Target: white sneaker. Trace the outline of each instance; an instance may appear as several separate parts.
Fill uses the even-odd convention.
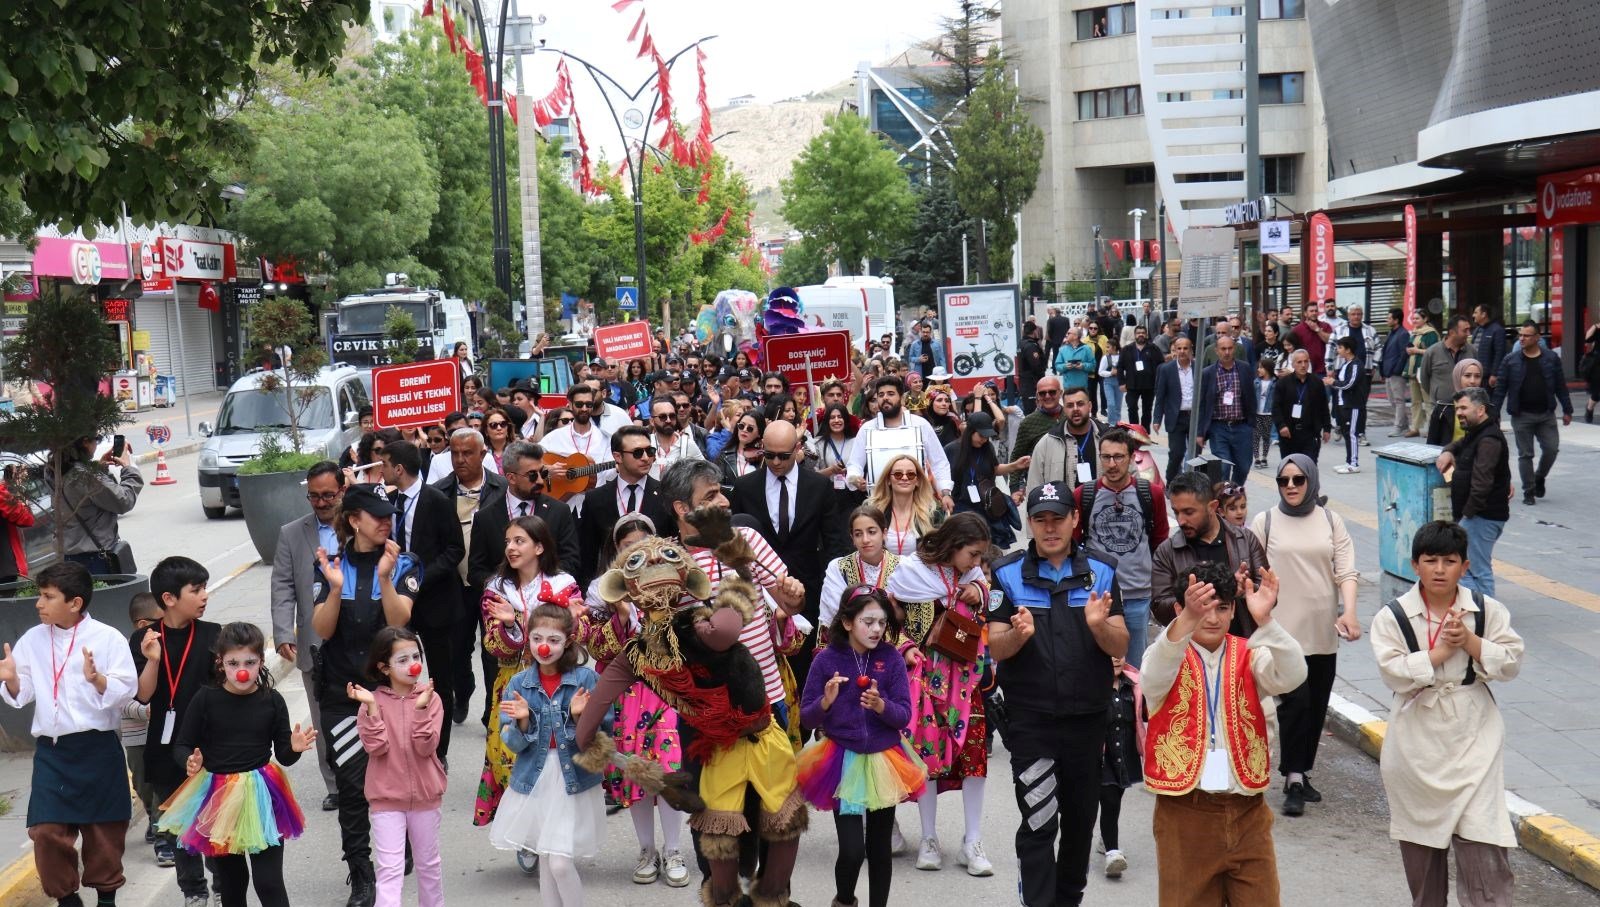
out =
[[[915,865],[918,870],[935,871],[942,869],[942,852],[937,838],[933,837],[922,838]]]
[[[662,863],[665,882],[669,887],[680,888],[688,885],[690,879],[685,860],[679,851],[667,851],[663,856]]]
[[[1346,464],[1342,464],[1335,467],[1334,472],[1341,475],[1356,474],[1361,472],[1360,467]]]
[[[652,848],[641,848],[636,867],[632,875],[632,879],[635,884],[645,885],[654,883],[660,875],[660,859],[656,850]]]
[[[981,841],[964,841],[957,861],[966,867],[968,874],[975,877],[987,877],[993,875],[993,867],[985,852]]]
[[[1127,867],[1127,859],[1119,849],[1112,849],[1106,853],[1105,876],[1109,878],[1120,878]]]
[[[891,838],[891,856],[901,856],[908,852],[908,844],[901,831],[896,820],[893,824]]]

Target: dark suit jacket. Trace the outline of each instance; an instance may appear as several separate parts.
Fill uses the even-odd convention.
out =
[[[600,485],[585,494],[583,510],[579,519],[580,569],[575,575],[585,589],[595,576],[607,569],[609,565],[599,564],[599,556],[619,518],[617,491],[621,484],[619,478]],[[671,538],[677,536],[677,522],[670,507],[660,494],[658,481],[647,476],[638,510],[654,522],[659,536]]]
[[[453,499],[442,491],[424,483],[419,490],[407,549],[423,563],[422,585],[414,598],[412,626],[431,629],[451,626],[458,612],[460,599],[458,566],[467,549]]]
[[[1216,407],[1220,401],[1216,393],[1218,365],[1214,364],[1203,370],[1198,390],[1200,413],[1197,439],[1210,437],[1210,428]],[[1235,365],[1239,378],[1239,403],[1243,421],[1248,424],[1257,411],[1257,405],[1253,369],[1241,358],[1236,358]]]
[[[796,467],[789,476],[798,480],[794,495],[794,511],[791,515],[789,532],[781,537],[774,527],[775,515],[769,512],[766,496],[767,469],[763,467],[736,480],[731,503],[732,513],[749,515],[757,521],[760,533],[785,563],[790,575],[800,580],[806,587],[806,616],[816,624],[824,568],[833,558],[848,553],[851,547],[844,526],[846,515],[835,513],[832,481],[808,469]]]
[[[483,514],[498,512],[504,515],[507,482],[503,476],[486,470],[479,503],[479,517],[475,517],[467,551],[468,573],[468,587],[481,590],[484,580],[498,568],[504,552],[504,523],[500,524],[498,534],[486,543],[478,528]],[[434,484],[451,502],[453,508],[459,489],[459,480],[452,474]],[[479,601],[471,595],[465,605],[475,616]]]
[[[468,570],[469,582],[479,586],[497,571],[504,556],[504,536],[510,521],[507,505],[506,487],[502,484],[492,501],[486,492],[474,522]],[[560,569],[576,577],[580,568],[580,548],[575,518],[567,505],[542,493],[533,503],[532,513],[545,521],[556,543]]]
[[[1162,364],[1157,370],[1154,407],[1154,418],[1161,423],[1164,430],[1170,433],[1179,427],[1179,415],[1181,408],[1181,388],[1178,363],[1174,360]],[[1187,430],[1186,420],[1182,427]]]
[[[1148,390],[1154,388],[1160,368],[1164,363],[1164,356],[1153,343],[1147,343],[1141,351],[1135,343],[1121,348],[1118,366],[1122,383],[1129,391]],[[1141,358],[1146,365],[1142,371],[1138,369],[1136,362]]]

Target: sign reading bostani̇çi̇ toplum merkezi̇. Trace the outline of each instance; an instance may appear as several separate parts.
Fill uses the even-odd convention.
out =
[[[810,331],[788,335],[769,335],[762,340],[762,363],[767,370],[781,372],[793,383],[821,382],[834,379],[849,380],[851,370],[851,334],[847,331]]]
[[[458,367],[454,359],[442,359],[373,368],[372,377],[374,421],[379,428],[391,427],[402,429],[442,423],[448,414],[459,409],[460,384]]]

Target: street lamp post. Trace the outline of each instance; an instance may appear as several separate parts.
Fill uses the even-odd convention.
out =
[[[492,260],[496,286],[511,300],[513,291],[510,252],[509,205],[505,162],[503,81],[504,67],[505,33],[512,0],[501,0],[497,22],[498,40],[491,44],[481,0],[472,0],[472,10],[479,35],[479,44],[485,55],[485,71],[487,91],[489,162],[493,236]]]

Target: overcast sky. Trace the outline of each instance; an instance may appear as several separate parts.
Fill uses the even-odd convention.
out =
[[[701,36],[718,35],[705,45],[709,103],[715,110],[737,95],[754,94],[758,102],[769,102],[828,87],[852,76],[859,60],[880,61],[937,32],[939,16],[955,11],[955,0],[641,0],[618,13],[608,0],[582,0],[560,4],[529,0],[516,0],[523,14],[548,17],[540,33],[550,46],[567,50],[604,69],[631,90],[649,75],[652,68],[626,40],[642,8],[656,44],[665,58]],[[619,146],[606,109],[585,72],[574,65],[573,72],[579,114],[591,146],[603,146],[616,161]],[[691,51],[674,68],[673,94],[679,120],[696,119],[694,59]],[[535,98],[545,95],[553,84],[557,55],[545,54],[531,58],[524,90]]]

